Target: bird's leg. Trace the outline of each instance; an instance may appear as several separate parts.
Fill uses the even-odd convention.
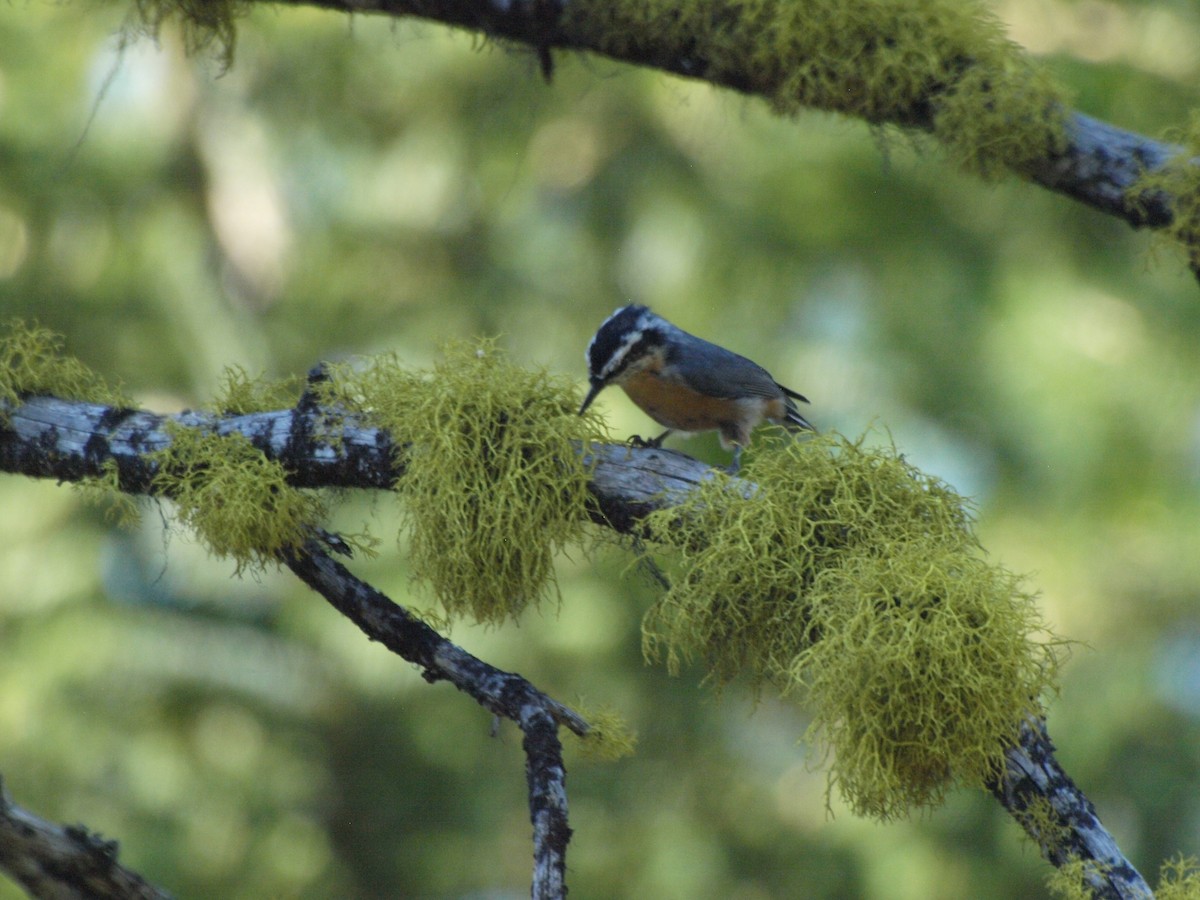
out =
[[[728,474],[735,477],[738,473],[740,468],[740,460],[743,449],[742,445],[739,443],[734,445],[734,453],[732,463],[727,469]]]
[[[652,439],[646,439],[636,435],[630,437],[629,442],[632,446],[642,448],[660,448],[664,439],[671,434],[671,430],[669,429]]]

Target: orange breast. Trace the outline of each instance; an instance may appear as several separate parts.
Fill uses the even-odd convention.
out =
[[[674,430],[696,432],[720,429],[725,434],[742,433],[741,424],[746,415],[738,401],[706,396],[675,382],[644,371],[629,378],[621,386],[633,402],[659,424]]]

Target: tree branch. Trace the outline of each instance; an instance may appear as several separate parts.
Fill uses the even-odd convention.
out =
[[[1018,746],[1007,750],[1005,775],[991,786],[993,794],[1041,848],[1044,856],[1057,867],[1076,860],[1084,862],[1084,880],[1095,897],[1107,900],[1145,900],[1153,897],[1150,887],[1120,850],[1116,842],[1100,821],[1092,804],[1058,763],[1044,721],[1024,723]]]
[[[130,494],[147,494],[157,469],[144,457],[171,444],[167,423],[245,436],[262,454],[285,465],[292,484],[299,487],[348,487],[389,490],[403,472],[395,466],[397,446],[386,432],[349,415],[339,414],[337,432],[330,433],[326,412],[304,403],[296,408],[237,416],[194,411],[165,415],[50,397],[31,397],[13,409],[0,403],[0,421],[8,415],[8,428],[0,427],[0,471],[67,482],[104,475],[107,460],[116,463],[119,489]],[[636,448],[619,445],[591,445],[587,459],[594,467],[591,489],[596,501],[595,519],[628,534],[647,513],[665,507],[711,474],[708,467],[691,457],[668,450]]]
[[[548,900],[565,896],[565,853],[571,833],[567,817],[566,773],[556,728],[563,724],[581,737],[588,732],[588,724],[576,713],[536,689],[524,677],[499,670],[471,655],[334,561],[315,538],[298,550],[285,553],[282,561],[301,579],[362,630],[372,640],[380,642],[401,657],[420,666],[427,682],[446,680],[497,715],[515,721],[523,731],[534,846],[533,899]]]
[[[1165,143],[1125,130],[1078,112],[1071,112],[1068,119],[1068,143],[1064,152],[1035,164],[1028,171],[1029,177],[1037,183],[1125,221],[1135,227],[1164,228],[1173,222],[1172,197],[1160,192],[1129,193],[1137,179],[1147,172],[1158,170],[1183,151],[1181,146]]]
[[[169,444],[168,421],[244,435],[268,457],[285,462],[294,485],[309,487],[389,488],[404,473],[396,468],[396,444],[389,434],[352,417],[337,416],[341,431],[331,435],[314,424],[332,421],[314,404],[301,402],[296,408],[239,416],[189,412],[169,417],[47,397],[33,397],[13,407],[0,403],[0,421],[7,415],[8,426],[0,429],[0,470],[69,482],[102,474],[106,459],[116,460],[121,490],[145,494],[154,475],[141,455]],[[446,680],[496,714],[517,721],[524,733],[535,847],[534,897],[562,897],[564,852],[571,833],[566,816],[565,776],[556,725],[584,734],[588,726],[577,714],[538,691],[520,676],[495,669],[455,645],[333,560],[316,536],[281,561],[372,638],[422,668],[427,681]],[[1149,897],[1149,889],[1096,817],[1093,806],[1059,766],[1043,724],[1026,726],[1018,746],[1007,750],[1007,768],[991,790],[1058,867],[1075,858],[1097,865],[1091,886],[1099,897]],[[713,474],[707,464],[673,451],[619,445],[593,445],[579,450],[592,465],[593,519],[622,533],[638,533],[640,520],[651,511],[677,505],[689,490]],[[1037,801],[1053,818],[1037,815]]]
[[[689,78],[699,79],[749,95],[772,99],[792,72],[778,65],[768,78],[746,58],[718,63],[699,54],[696,42],[669,29],[646,29],[615,46],[596,37],[606,33],[596,22],[608,13],[608,0],[278,0],[291,5],[310,5],[348,13],[367,13],[426,19],[532,47],[545,60],[552,49],[584,51]],[[1125,130],[1073,110],[1063,110],[1068,142],[1062,151],[1024,167],[1023,174],[1034,182],[1138,227],[1165,228],[1173,222],[1172,198],[1160,192],[1129,192],[1142,173],[1159,169],[1181,151],[1180,147]],[[746,6],[715,0],[706,0],[710,19],[732,29],[738,17],[749,14]],[[928,108],[917,106],[892,120],[872,122],[928,132],[933,125]],[[864,40],[885,40],[887,36],[864,34]],[[669,19],[673,10],[664,7],[662,15]]]
[[[117,863],[118,842],[103,839],[82,826],[62,826],[42,819],[11,802],[0,779],[0,868],[34,897],[67,900],[166,900],[170,895],[150,884],[138,874]]]

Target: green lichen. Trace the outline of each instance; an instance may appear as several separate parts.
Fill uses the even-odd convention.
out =
[[[1165,862],[1160,869],[1158,886],[1155,895],[1160,900],[1200,900],[1200,864],[1195,857],[1179,857]]]
[[[1056,811],[1048,799],[1040,796],[1033,796],[1019,815],[1027,835],[1036,842],[1039,853],[1048,858],[1053,854],[1061,852],[1071,835],[1070,827]]]
[[[302,388],[302,382],[297,378],[271,380],[262,375],[251,377],[241,366],[233,365],[224,370],[215,398],[206,406],[220,414],[237,416],[277,410],[293,406]]]
[[[1097,880],[1103,881],[1107,867],[1095,861],[1085,861],[1076,856],[1069,859],[1050,873],[1045,882],[1051,893],[1066,900],[1089,900],[1096,895],[1091,884]]]
[[[17,319],[5,323],[0,334],[0,403],[7,405],[15,404],[25,396],[44,395],[116,406],[129,406],[131,402],[78,359],[65,353],[63,337],[53,332]],[[0,425],[7,419],[4,410],[0,408]]]
[[[1167,141],[1180,145],[1181,150],[1163,166],[1146,171],[1126,190],[1127,201],[1135,208],[1144,211],[1150,201],[1165,203],[1170,213],[1170,221],[1157,232],[1185,249],[1193,271],[1200,272],[1200,167],[1195,162],[1200,153],[1200,113],[1194,113],[1188,126],[1168,133],[1165,137]]]
[[[687,60],[694,75],[766,96],[778,112],[790,115],[809,107],[863,118],[869,122],[931,129],[953,159],[977,174],[992,175],[1004,169],[1017,169],[1064,146],[1064,99],[1049,78],[1009,40],[992,12],[978,0],[810,0],[782,3],[771,0],[726,0],[720,3],[681,3],[664,0],[620,0],[603,4],[567,4],[563,27],[582,43],[618,57],[646,58],[651,53],[670,69]]]
[[[141,514],[136,500],[130,495],[122,490],[118,465],[115,459],[108,458],[101,465],[101,474],[96,476],[83,476],[73,486],[79,495],[89,504],[104,508],[106,520],[113,521],[121,528],[132,528],[140,522]]]
[[[174,500],[179,520],[194,531],[213,555],[234,559],[239,573],[246,569],[258,569],[279,561],[280,553],[298,547],[326,517],[325,503],[319,494],[290,486],[284,466],[266,457],[242,434],[220,435],[208,430],[170,423],[166,427],[172,441],[166,448],[147,455],[147,461],[159,469],[152,482],[152,493]]]
[[[592,710],[577,704],[576,710],[589,724],[589,731],[580,741],[579,745],[583,754],[586,758],[602,762],[610,762],[634,754],[637,742],[637,735],[617,711],[609,707],[603,707]]]
[[[893,451],[872,451],[834,434],[760,452],[744,474],[759,487],[747,497],[728,479],[714,479],[693,493],[684,507],[653,514],[648,523],[655,540],[679,550],[681,573],[644,620],[645,649],[652,659],[665,655],[672,670],[684,660],[701,657],[718,683],[744,673],[754,681],[805,694],[814,712],[810,735],[832,753],[830,782],[857,813],[889,818],[938,801],[953,782],[982,785],[1001,771],[1003,748],[1016,740],[1021,721],[1040,712],[1040,695],[1052,686],[1056,665],[1055,643],[1036,640],[1045,632],[1033,599],[1011,572],[981,559],[966,501],[945,484],[918,472]]]
[[[449,616],[470,615],[477,621],[497,624],[550,597],[558,598],[552,559],[559,550],[582,539],[587,518],[588,474],[578,454],[578,443],[598,435],[597,419],[577,416],[578,394],[572,381],[515,366],[490,341],[451,347],[429,373],[413,373],[400,368],[393,357],[382,357],[364,371],[331,370],[332,380],[320,388],[324,401],[367,415],[401,441],[397,463],[404,470],[395,487],[404,503],[411,564],[415,577],[428,587]]]
[[[1052,894],[1065,900],[1090,900],[1097,895],[1097,887],[1110,885],[1110,867],[1095,860],[1084,861],[1078,857],[1072,857],[1050,874],[1046,880],[1047,886]],[[1179,857],[1165,861],[1160,868],[1158,885],[1153,894],[1159,900],[1200,900],[1200,869],[1195,858]],[[1152,895],[1145,893],[1140,895],[1148,898]]]

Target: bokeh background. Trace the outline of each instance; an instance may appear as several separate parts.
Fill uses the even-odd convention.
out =
[[[1078,641],[1048,715],[1063,760],[1132,859],[1151,878],[1166,857],[1200,851],[1200,289],[1175,251],[1120,223],[1014,179],[988,185],[955,172],[918,140],[818,113],[780,121],[755,100],[601,59],[562,55],[548,87],[533,55],[434,25],[266,6],[241,19],[233,66],[184,53],[178,33],[124,42],[122,5],[34,2],[0,5],[0,316],[33,319],[64,334],[70,350],[159,412],[203,404],[230,364],[270,375],[300,374],[316,362],[388,351],[425,366],[447,339],[495,334],[518,361],[583,378],[583,346],[612,308],[634,299],[759,361],[810,398],[817,426],[894,441],[911,461],[975,497],[988,554],[1029,578],[1055,631]],[[140,527],[122,531],[68,486],[0,477],[0,770],[14,799],[38,813],[121,839],[123,860],[182,897],[523,897],[529,889],[529,828],[519,735],[446,685],[430,686],[282,572],[237,579],[147,505]],[[1021,898],[1043,896],[1046,865],[990,796],[964,788],[930,814],[884,824],[856,819],[826,790],[821,762],[803,743],[804,707],[730,686],[718,699],[693,668],[674,678],[640,658],[639,618],[653,597],[617,546],[560,561],[561,605],[498,630],[456,625],[455,641],[568,701],[615,707],[641,735],[636,756],[608,765],[570,756],[571,896],[625,898]],[[1200,7],[1182,1],[1012,0],[996,7],[1016,40],[1043,57],[1086,112],[1152,135],[1189,118],[1200,72]],[[340,506],[339,523],[383,537],[382,555],[355,568],[402,603],[428,604],[410,582],[392,500],[352,494]],[[616,433],[646,432],[648,422],[615,390],[601,399]],[[680,445],[724,463],[713,440]],[[0,899],[21,896],[0,879]]]

